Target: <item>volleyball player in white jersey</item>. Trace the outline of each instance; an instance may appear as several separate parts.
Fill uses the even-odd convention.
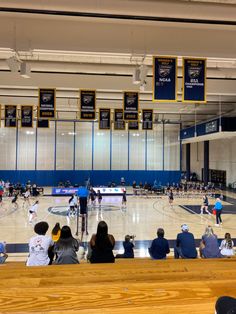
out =
[[[74,193],[69,200],[69,210],[67,216],[70,217],[75,217],[77,209],[78,203],[78,199],[76,195]]]
[[[30,204],[30,190],[29,189],[24,193],[23,208],[27,207],[26,206],[27,203],[28,207],[32,204]]]
[[[39,201],[35,201],[35,202],[29,209],[29,222],[30,224],[37,219],[37,215],[38,205]]]

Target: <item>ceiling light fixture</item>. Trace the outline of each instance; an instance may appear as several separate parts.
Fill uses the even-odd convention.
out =
[[[24,78],[30,78],[31,68],[29,63],[26,63],[25,61],[21,63],[20,68],[20,75]]]
[[[137,85],[141,83],[141,72],[140,67],[136,67],[133,74],[133,84]]]

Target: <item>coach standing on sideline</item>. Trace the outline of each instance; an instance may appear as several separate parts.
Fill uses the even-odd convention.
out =
[[[223,208],[220,198],[217,198],[216,201],[214,208],[216,212],[216,222],[215,226],[219,226],[219,223],[222,224],[221,213],[222,215],[222,208]]]

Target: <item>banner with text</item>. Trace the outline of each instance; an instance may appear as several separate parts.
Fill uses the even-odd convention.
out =
[[[93,120],[95,119],[96,105],[96,91],[94,90],[80,90],[80,119],[85,120]]]
[[[21,106],[21,127],[32,128],[33,126],[33,106]]]
[[[139,93],[137,92],[125,91],[123,97],[123,102],[124,116],[124,120],[131,121],[137,121],[139,118]]]
[[[184,58],[183,59],[183,101],[186,102],[193,102],[202,103],[206,102],[206,59]]]
[[[139,122],[137,121],[129,121],[128,124],[128,130],[139,130]]]
[[[99,111],[99,129],[102,130],[109,130],[111,126],[111,110],[109,109],[104,108],[100,108]]]
[[[47,118],[52,119],[56,118],[56,90],[54,89],[39,89],[39,97],[38,114],[38,118]]]
[[[146,110],[142,110],[142,129],[145,130],[152,130],[153,128],[153,110],[151,109],[144,109]]]
[[[6,105],[5,108],[5,127],[16,127],[17,125],[17,106],[15,105]]]
[[[177,58],[175,57],[153,57],[153,101],[176,101],[177,99]]]
[[[124,113],[122,109],[115,109],[114,112],[114,130],[125,130],[125,128]]]

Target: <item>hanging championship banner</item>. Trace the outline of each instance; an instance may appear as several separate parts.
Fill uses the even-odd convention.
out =
[[[115,109],[114,112],[114,130],[125,130],[125,128],[124,113],[122,109]]]
[[[109,109],[104,109],[100,108],[99,111],[99,129],[102,130],[102,129],[105,130],[109,130],[111,126],[111,110]]]
[[[152,130],[153,128],[153,110],[151,109],[144,109],[146,110],[142,110],[142,129],[145,130]]]
[[[17,106],[15,105],[6,105],[5,108],[5,127],[16,127],[17,125]]]
[[[177,101],[177,58],[175,57],[153,57],[153,101]]]
[[[56,117],[56,90],[54,89],[39,89],[39,97],[38,114],[38,118],[50,118],[52,119]]]
[[[137,121],[129,121],[128,124],[128,130],[139,130],[139,122]]]
[[[202,103],[206,102],[206,59],[184,58],[183,59],[183,102],[195,102]]]
[[[94,90],[80,90],[80,119],[87,120],[93,120],[95,119],[96,105],[96,91]]]
[[[37,122],[37,128],[49,128],[49,120],[47,119],[38,119]]]
[[[33,126],[33,106],[21,106],[21,127],[32,128]]]
[[[124,120],[133,121],[138,121],[139,117],[138,113],[139,109],[139,94],[138,92],[134,92],[126,91],[123,96],[123,102],[124,116]]]

